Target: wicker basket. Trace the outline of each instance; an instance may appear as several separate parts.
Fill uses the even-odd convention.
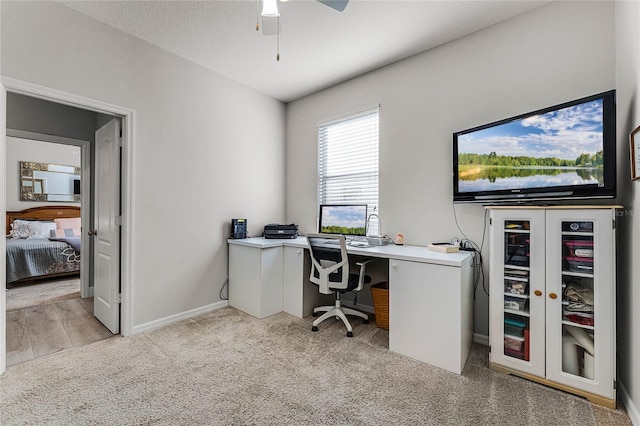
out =
[[[389,328],[389,286],[388,282],[381,282],[371,286],[371,292],[373,301],[376,326],[383,329],[388,330]]]

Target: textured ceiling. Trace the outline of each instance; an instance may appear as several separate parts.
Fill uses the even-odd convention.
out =
[[[351,0],[343,12],[338,12],[313,0],[292,0],[280,3],[280,61],[276,61],[277,36],[256,31],[257,5],[256,0],[198,1],[61,1],[62,4],[225,76],[285,102],[291,101],[364,73],[432,48],[543,5],[548,1],[455,1]]]

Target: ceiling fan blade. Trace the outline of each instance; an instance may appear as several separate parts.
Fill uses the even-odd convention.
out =
[[[346,7],[349,0],[317,0],[317,1],[338,11],[342,12]]]
[[[278,26],[278,17],[262,17],[262,31],[264,36],[268,36],[275,35],[281,32],[281,27]]]

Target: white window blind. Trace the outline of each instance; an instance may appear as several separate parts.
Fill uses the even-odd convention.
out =
[[[368,214],[378,213],[379,169],[379,107],[341,119],[318,125],[318,198],[319,204],[368,204]],[[377,222],[372,220],[370,226],[369,233],[378,234]]]

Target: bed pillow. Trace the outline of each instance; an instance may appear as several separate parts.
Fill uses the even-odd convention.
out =
[[[51,230],[51,237],[54,238],[60,238],[77,237],[81,236],[79,230],[69,229],[57,229],[55,230]]]
[[[81,236],[81,218],[67,218],[53,219],[56,225],[55,234],[56,237],[66,237]]]
[[[12,222],[11,227],[11,235],[13,239],[42,238],[49,238],[51,231],[56,229],[56,224],[52,221],[37,221],[19,220],[19,219]]]
[[[43,238],[49,238],[51,231],[56,229],[56,223],[52,222],[30,221],[32,222],[28,222],[29,234],[28,239]]]
[[[14,220],[11,224],[11,230],[10,234],[13,239],[25,239],[29,237],[30,231],[28,225],[29,221],[21,220]]]

